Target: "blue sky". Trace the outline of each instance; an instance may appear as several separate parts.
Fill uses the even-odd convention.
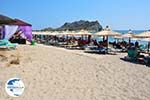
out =
[[[0,0],[0,13],[8,16],[14,18],[18,18],[26,21],[32,24],[33,25],[33,29],[41,29],[47,27],[57,27],[62,25],[66,22],[71,22],[79,20],[98,20],[103,27],[107,25],[109,25],[113,30],[120,29],[143,29],[145,30],[150,29],[150,10],[149,6],[150,4],[150,0]]]

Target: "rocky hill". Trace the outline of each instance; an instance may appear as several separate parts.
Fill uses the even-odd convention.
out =
[[[79,20],[81,21],[77,21],[70,23],[68,23],[68,22],[61,26],[61,27],[54,29],[50,27],[51,28],[46,28],[41,30],[44,31],[66,31],[64,30],[75,31],[82,30],[82,29],[90,31],[96,31],[94,32],[101,31],[102,30],[102,26],[100,25],[98,21],[89,21]]]

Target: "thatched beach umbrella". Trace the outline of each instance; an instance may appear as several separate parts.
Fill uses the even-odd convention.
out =
[[[38,32],[32,32],[33,35],[49,35],[51,33],[46,32],[42,32],[40,31]]]
[[[73,31],[65,30],[67,31],[63,31],[59,33],[59,36],[64,37],[66,37],[67,43],[68,45],[68,40],[70,35],[71,37],[74,36],[75,32]]]
[[[141,33],[136,35],[137,38],[150,38],[150,31],[145,31],[147,32],[143,32]]]
[[[73,31],[62,31],[62,33],[61,31],[59,35],[64,36],[66,36],[71,35],[71,36],[75,34],[75,32]]]
[[[134,34],[130,29],[129,32],[121,36],[124,38],[128,38],[129,40],[129,45],[131,42],[131,38],[134,38],[136,36]]]
[[[123,39],[124,38],[120,35],[121,36],[114,36],[114,39],[117,40],[117,43],[118,41]]]
[[[78,32],[74,35],[91,35],[93,34],[89,32],[84,30],[82,30]]]
[[[64,31],[59,34],[61,36],[66,36],[67,41],[69,37],[70,36],[74,36],[75,32],[74,31],[70,31],[66,30],[68,31]]]
[[[83,37],[82,38],[82,41],[84,36],[89,40],[87,41],[91,42],[91,37],[93,34],[85,30],[82,30],[78,32],[74,35],[79,36]]]
[[[55,36],[56,36],[60,34],[59,32],[50,32],[50,34],[48,35]]]
[[[62,31],[58,33],[60,34],[58,35],[63,36],[72,36],[74,34],[70,31]]]
[[[120,40],[118,39],[122,39],[124,38],[120,35],[121,36],[114,36],[114,39]],[[121,33],[120,32],[120,34],[121,34]]]
[[[107,39],[106,38],[107,42],[107,49],[109,44],[108,37],[111,36],[120,36],[121,34],[117,32],[111,31],[112,30],[107,27],[106,29],[95,34],[93,35],[98,36],[105,36]]]
[[[100,36],[120,36],[121,34],[117,32],[104,30],[104,31],[99,32],[93,35]]]
[[[147,32],[143,32],[135,36],[138,38],[148,38],[144,40],[148,41],[148,51],[149,53],[150,44],[150,40],[149,42],[150,38],[150,31],[145,31]]]

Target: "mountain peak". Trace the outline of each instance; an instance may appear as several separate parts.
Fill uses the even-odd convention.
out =
[[[78,31],[83,29],[89,31],[94,31],[95,32],[103,30],[102,29],[102,27],[98,21],[92,21],[78,20],[80,21],[76,21],[69,23],[71,22],[68,22],[64,23],[61,27],[54,29],[50,28],[46,28],[42,30],[49,31],[55,31],[53,30],[58,31],[64,31],[68,30],[73,31]]]

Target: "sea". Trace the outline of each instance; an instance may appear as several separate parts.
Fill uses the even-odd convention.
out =
[[[136,39],[131,39],[131,42],[134,43],[137,41],[141,44],[146,45],[149,43],[146,41],[143,40],[145,39],[138,39],[134,40]],[[129,30],[114,30],[112,31],[118,32],[122,34],[125,34],[129,32]],[[138,34],[146,31],[144,30],[133,30],[131,31],[135,34]],[[116,39],[112,38],[114,37],[109,37],[109,42],[113,42],[117,40]],[[102,38],[100,37],[96,39],[99,41],[102,41]],[[125,39],[123,40],[127,42],[130,40],[127,38]],[[122,41],[122,39],[120,39],[117,41]]]

